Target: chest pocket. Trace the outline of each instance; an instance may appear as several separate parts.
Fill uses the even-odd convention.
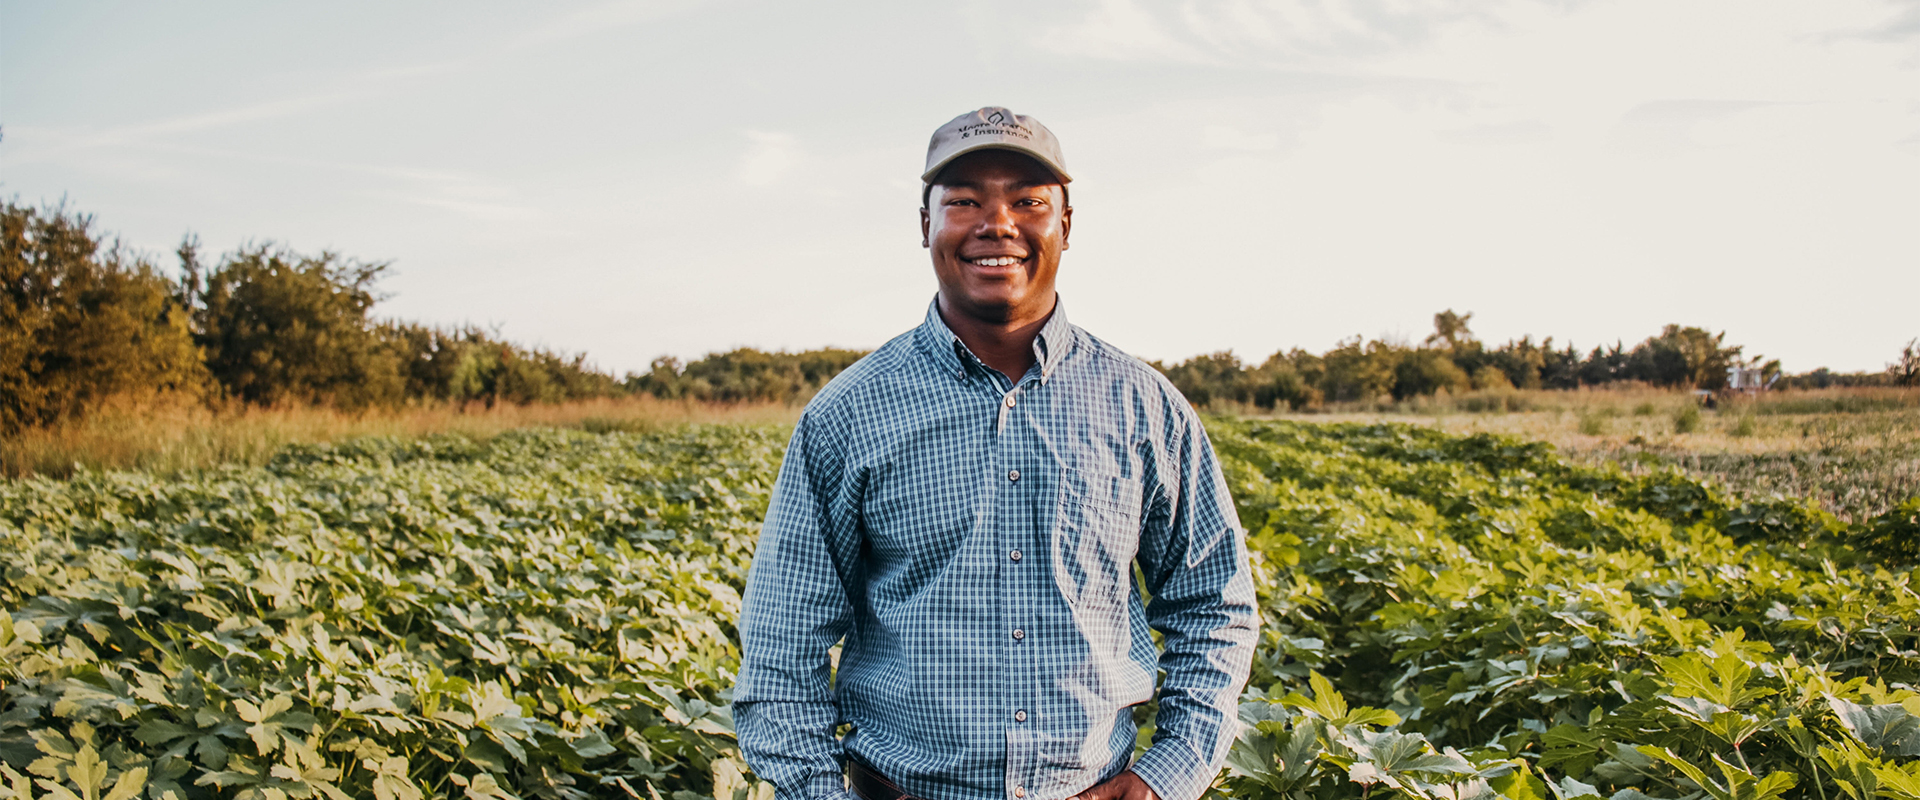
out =
[[[1124,609],[1131,584],[1131,564],[1138,550],[1141,531],[1142,491],[1139,481],[1103,471],[1064,468],[1051,538],[1055,579],[1064,598],[1076,609]]]

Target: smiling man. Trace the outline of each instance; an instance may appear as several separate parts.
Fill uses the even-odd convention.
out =
[[[901,800],[1195,800],[1213,780],[1237,730],[1236,711],[1258,628],[1242,533],[1212,448],[1190,406],[1158,372],[1068,322],[1053,285],[1072,222],[1059,143],[1037,120],[991,106],[960,116],[934,132],[927,159],[921,226],[940,290],[922,323],[840,374],[808,404],[787,451],[750,573],[740,623],[742,661],[734,705],[741,748],[755,774],[774,783],[782,800]],[[1136,708],[1157,696],[1159,704],[1152,744],[1136,761]]]

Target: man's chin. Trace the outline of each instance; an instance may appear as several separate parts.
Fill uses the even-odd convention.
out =
[[[994,324],[1003,324],[1013,320],[1015,306],[1009,303],[968,303],[953,310],[969,318],[983,323]]]

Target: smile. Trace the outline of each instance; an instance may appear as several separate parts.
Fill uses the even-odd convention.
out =
[[[965,260],[969,263],[979,266],[988,267],[998,267],[1013,266],[1021,263],[1024,259],[1019,257],[1009,256],[995,256],[989,257],[969,258]]]

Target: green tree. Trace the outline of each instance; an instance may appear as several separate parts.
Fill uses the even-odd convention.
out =
[[[1405,352],[1394,367],[1393,397],[1402,400],[1415,396],[1431,396],[1443,390],[1454,393],[1469,389],[1469,376],[1443,351],[1432,349],[1418,349]]]
[[[655,360],[649,372],[643,375],[629,375],[625,383],[628,389],[664,399],[685,399],[726,402],[773,402],[798,403],[807,400],[837,374],[865,355],[864,351],[827,348],[798,353],[766,352],[747,347],[722,353],[715,353],[683,365],[677,358],[663,357]]]
[[[1332,401],[1351,401],[1370,400],[1390,393],[1395,383],[1397,366],[1403,350],[1381,341],[1363,341],[1360,336],[1343,341],[1320,358],[1323,372],[1319,387],[1326,398]]]
[[[1668,324],[1659,336],[1649,338],[1629,352],[1624,372],[1626,378],[1664,386],[1688,386],[1705,389],[1725,388],[1728,367],[1738,362],[1743,347],[1724,345],[1725,333],[1713,334],[1704,329]]]
[[[1475,341],[1469,326],[1473,313],[1457,314],[1451,308],[1434,315],[1435,332],[1426,339],[1425,343],[1430,346],[1441,346],[1449,351],[1467,342]]]
[[[328,252],[308,257],[269,244],[241,248],[205,274],[204,286],[199,285],[200,268],[189,246],[181,249],[189,290],[195,295],[196,338],[205,350],[208,369],[230,395],[252,404],[271,405],[288,402],[327,404],[350,409],[401,402],[407,384],[401,373],[400,353],[378,332],[368,313],[379,298],[372,288],[387,267],[385,263],[363,263]]]
[[[1254,392],[1253,400],[1256,406],[1269,409],[1276,408],[1284,404],[1290,409],[1295,410],[1319,404],[1321,399],[1320,394],[1297,366],[1298,357],[1306,355],[1296,348],[1292,353],[1277,352],[1251,374]]]
[[[1154,364],[1194,406],[1207,406],[1217,401],[1247,403],[1253,401],[1254,387],[1241,362],[1230,350],[1197,356],[1169,367]]]
[[[626,390],[612,376],[588,366],[585,354],[567,355],[516,346],[472,325],[448,329],[409,323],[386,322],[379,327],[379,334],[397,354],[407,398],[444,401],[459,404],[478,401],[490,408],[499,403],[555,402],[626,394]]]
[[[206,379],[173,283],[116,245],[107,248],[91,230],[92,218],[56,208],[40,210],[8,202],[0,206],[0,432],[57,422],[83,413],[100,401],[118,394],[175,391],[200,392]]]

